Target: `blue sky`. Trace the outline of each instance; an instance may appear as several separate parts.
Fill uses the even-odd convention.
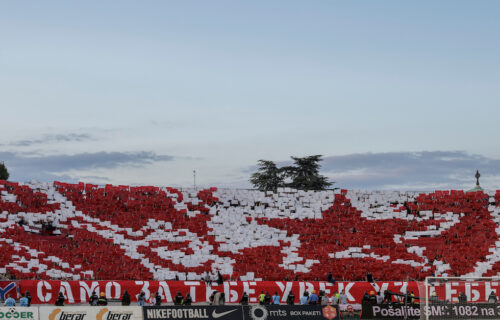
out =
[[[197,169],[198,183],[205,186],[248,187],[248,175],[259,158],[284,162],[292,155],[324,154],[326,158],[323,172],[341,187],[379,189],[468,188],[476,168],[483,172],[483,185],[494,189],[500,186],[500,130],[498,124],[500,117],[500,26],[498,1],[307,1],[89,1],[80,3],[59,1],[27,2],[0,1],[0,103],[2,114],[0,133],[0,161],[5,161],[14,180],[57,180],[123,184],[192,185],[192,169]]]

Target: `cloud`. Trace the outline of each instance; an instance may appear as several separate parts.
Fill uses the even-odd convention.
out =
[[[71,133],[69,134],[51,134],[43,135],[43,138],[33,139],[19,140],[8,143],[9,146],[20,147],[27,147],[35,145],[48,143],[55,142],[80,142],[85,141],[92,140],[92,136],[89,134],[84,134]]]
[[[111,179],[107,178],[109,177],[97,176],[80,176],[79,179],[81,179],[86,182],[92,183],[99,182],[111,182]]]
[[[500,160],[476,154],[471,154],[464,151],[425,151],[417,152],[364,153],[325,157],[320,172],[336,182],[333,187],[352,189],[396,190],[471,189],[475,183],[474,173],[478,168],[482,175],[480,180],[482,187],[489,189],[499,189],[500,181]],[[106,171],[126,166],[129,173],[138,168],[143,168],[152,164],[176,160],[181,164],[189,158],[157,154],[149,151],[127,152],[104,152],[46,155],[35,152],[9,152],[0,152],[0,161],[5,161],[13,181],[28,181],[34,179],[41,181],[57,180],[71,182],[83,181],[101,183],[116,183],[106,176]],[[209,186],[216,186],[236,188],[249,188],[248,177],[258,168],[251,166],[233,172],[217,175],[217,179],[212,179]],[[276,162],[279,166],[291,164],[287,162]]]
[[[335,186],[348,188],[371,189],[400,189],[411,190],[456,189],[467,189],[473,187],[475,182],[474,174],[478,168],[482,175],[481,181],[483,187],[495,189],[500,181],[500,160],[486,157],[482,155],[470,154],[464,151],[424,151],[422,152],[399,152],[377,153],[364,153],[325,157],[322,163],[322,172],[337,182]]]
[[[53,155],[41,155],[34,153],[0,152],[0,161],[4,161],[11,175],[11,180],[18,181],[26,181],[34,179],[42,181],[47,181],[64,178],[64,179],[71,178],[65,173],[69,171],[85,171],[97,169],[112,169],[123,166],[136,167],[141,167],[158,162],[171,161],[175,158],[168,155],[158,155],[153,152],[142,151],[136,152],[106,152],[87,153],[82,153],[69,155],[65,154]],[[105,180],[107,177],[99,177],[99,180]]]

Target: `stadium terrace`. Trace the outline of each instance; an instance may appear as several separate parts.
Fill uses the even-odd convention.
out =
[[[335,280],[365,280],[367,271],[379,280],[421,280],[428,276],[496,276],[500,271],[499,226],[500,192],[437,191],[430,193],[398,192],[364,192],[352,190],[320,191],[300,191],[284,188],[274,192],[247,190],[218,190],[214,188],[203,190],[152,187],[100,186],[90,184],[44,183],[23,184],[14,182],[0,181],[0,246],[3,254],[0,259],[0,273],[8,279],[125,280],[217,280],[217,271],[227,280],[325,280],[330,271]]]

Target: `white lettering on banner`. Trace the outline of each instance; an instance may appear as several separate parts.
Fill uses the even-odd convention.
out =
[[[107,298],[116,299],[120,299],[121,297],[121,288],[120,283],[112,281],[114,282],[110,282],[106,283],[105,291],[105,295]],[[115,290],[115,295],[113,296],[111,291],[114,286]]]
[[[159,283],[159,287],[158,291],[161,297],[162,296],[165,300],[165,302],[173,302],[172,295],[171,297],[170,289],[166,281],[160,281]]]
[[[282,302],[286,302],[286,300],[292,288],[293,283],[291,282],[287,282],[284,284],[281,282],[276,282],[281,291],[281,300]]]
[[[314,291],[314,285],[312,283],[308,282],[300,282],[299,285],[300,290],[299,293],[299,297],[301,297],[303,296],[305,291],[309,291],[307,292],[311,293],[313,289]]]
[[[457,302],[458,300],[458,299],[455,295],[457,294],[457,290],[453,289],[453,286],[458,286],[458,283],[456,282],[449,282],[445,283],[445,288],[446,300],[453,302]]]
[[[342,292],[342,290],[344,290],[347,297],[347,300],[351,302],[355,302],[357,300],[351,295],[350,290],[355,284],[356,283],[352,282],[347,283],[347,286],[343,286],[346,284],[341,282],[342,283],[338,283],[338,292]]]
[[[205,297],[205,301],[208,302],[211,295],[215,290],[212,290],[212,287],[208,287],[207,285],[205,292],[206,292]]]
[[[96,291],[97,294],[100,294],[99,289],[99,283],[96,281],[91,282],[90,288],[85,281],[81,281],[79,282],[80,288],[80,300],[82,303],[87,302],[93,291]]]
[[[401,287],[399,291],[400,293],[405,294],[407,293],[408,283],[409,282],[394,282],[394,286],[401,286]]]
[[[145,297],[146,301],[150,299],[151,294],[149,290],[149,281],[136,281],[134,282],[138,285],[143,285],[143,286],[141,290],[142,291],[145,293]]]
[[[173,282],[167,281],[98,281],[51,281],[21,280],[19,286],[21,291],[27,291],[34,292],[32,304],[54,303],[60,289],[68,297],[67,303],[82,303],[86,303],[93,291],[97,293],[104,292],[108,299],[119,299],[125,289],[130,293],[132,302],[136,302],[138,295],[142,289],[148,298],[152,297],[155,292],[159,292],[164,302],[172,302],[173,297],[178,290],[184,295],[189,292],[195,302],[206,302],[214,289],[224,293],[228,302],[237,304],[243,292],[247,292],[250,303],[257,303],[260,292],[267,291],[271,293],[278,292],[283,303],[292,291],[297,298],[306,291],[323,290],[330,296],[334,291],[340,292],[344,290],[350,303],[360,303],[362,296],[364,292],[373,290],[373,286],[366,282],[337,282],[333,285],[327,282],[263,281],[264,282],[248,281],[238,282],[230,281],[222,285],[206,286],[204,282],[198,281],[177,281]],[[383,292],[385,288],[393,292],[399,292],[403,281],[396,284],[392,282],[381,283],[378,284]],[[471,298],[476,298],[475,290],[479,291],[480,295],[479,300],[487,299],[483,292],[487,285],[479,283],[479,286],[471,285]],[[407,288],[417,294],[419,284],[415,282],[409,282]],[[439,299],[445,300],[445,286],[436,289]],[[463,284],[459,287],[454,287],[458,292],[465,291],[465,285]],[[493,287],[499,291],[498,287]]]
[[[402,292],[400,293],[407,293],[408,291],[408,282],[403,282],[403,285],[400,291]]]
[[[40,301],[43,302],[48,302],[51,300],[52,296],[53,295],[49,292],[47,292],[44,296],[43,291],[44,287],[47,291],[50,291],[52,288],[50,284],[46,281],[39,281],[37,284],[37,295]]]
[[[331,290],[326,288],[327,287],[333,287],[333,284],[328,282],[320,282],[319,285],[320,290],[324,291],[327,296],[330,296],[331,292]]]
[[[474,283],[468,282],[466,283],[465,284],[465,293],[469,302],[475,302],[479,300],[480,296],[480,292],[472,287],[478,287],[479,285],[479,283]]]
[[[486,298],[487,299],[488,295],[489,296],[492,291],[496,294],[495,295],[497,294],[497,290],[492,288],[492,286],[498,287],[498,282],[485,282],[485,286],[484,295]]]
[[[224,284],[225,302],[238,302],[238,295],[237,291],[233,290],[231,290],[230,286],[237,286],[238,283],[233,281],[228,281],[230,282],[225,281]]]
[[[196,286],[199,286],[200,284],[200,282],[198,281],[185,281],[184,284],[190,288],[190,295],[192,299],[192,302],[196,302]]]
[[[431,297],[436,291],[434,286],[429,286],[428,298],[429,297]]]
[[[387,289],[388,291],[389,283],[384,282],[383,284],[382,282],[382,286],[378,287],[380,286],[376,283],[373,283],[373,285],[375,289],[376,292],[381,292],[383,294]]]
[[[255,297],[251,297],[255,294],[255,290],[249,287],[251,286],[255,286],[258,284],[255,282],[245,282],[247,281],[243,282],[243,291],[247,293],[250,298],[249,297],[249,302],[252,303],[257,302],[257,298]]]
[[[397,287],[401,286],[404,284],[401,282],[397,282],[399,281],[393,283],[393,289],[390,291],[397,293],[396,288]],[[403,293],[402,288],[400,288],[399,293]]]
[[[67,303],[74,303],[75,301],[70,284],[66,281],[61,281],[60,286],[60,292],[63,292],[67,300]]]

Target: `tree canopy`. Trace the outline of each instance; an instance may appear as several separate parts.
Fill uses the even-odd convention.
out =
[[[284,177],[281,170],[278,168],[274,162],[266,160],[258,160],[258,171],[252,174],[250,180],[254,187],[260,190],[275,190],[279,187],[283,186],[284,182]]]
[[[254,187],[260,190],[275,190],[280,187],[289,187],[302,190],[323,190],[332,185],[333,183],[328,181],[328,178],[319,174],[320,165],[319,162],[322,161],[322,155],[313,155],[301,158],[292,156],[293,165],[278,168],[276,164],[272,161],[266,160],[259,160],[258,163],[259,164],[258,171],[252,174],[250,180]]]
[[[319,174],[319,167],[320,169],[319,161],[321,161],[322,155],[314,155],[301,158],[295,157],[291,157],[294,161],[294,166],[288,168],[289,175],[292,181],[288,186],[295,189],[304,190],[323,190],[332,185],[332,183],[328,181],[328,178]]]
[[[3,162],[1,163],[0,164],[0,180],[8,180],[8,179],[10,175],[7,169],[7,168]]]

